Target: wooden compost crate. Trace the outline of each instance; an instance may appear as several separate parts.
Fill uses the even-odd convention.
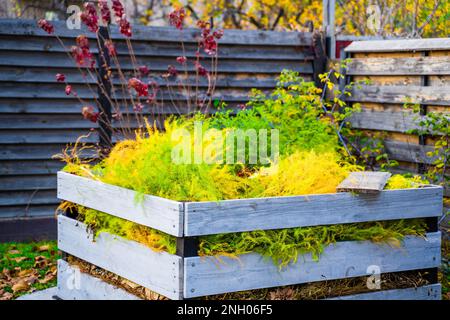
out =
[[[144,245],[107,233],[102,233],[93,241],[93,235],[83,223],[62,215],[58,216],[58,245],[61,250],[129,280],[171,299],[183,299],[223,293],[371,275],[368,266],[377,265],[383,273],[428,269],[433,278],[430,285],[416,288],[380,291],[344,297],[338,299],[440,299],[440,286],[435,275],[441,259],[440,254],[441,235],[437,230],[437,219],[442,213],[442,188],[437,185],[416,189],[388,190],[375,194],[358,194],[344,193],[252,199],[229,200],[213,202],[179,202],[145,194],[143,201],[136,203],[136,192],[71,174],[58,172],[58,198],[75,203],[153,228],[177,237],[177,254],[153,251]],[[408,236],[404,240],[401,248],[394,248],[386,244],[375,244],[368,241],[353,241],[339,242],[325,248],[318,261],[314,261],[310,254],[299,257],[298,261],[281,270],[272,262],[255,253],[244,254],[235,259],[224,257],[197,257],[196,237],[211,234],[350,223],[403,219],[427,218],[429,228],[426,238]],[[75,288],[66,284],[74,269],[64,261],[59,261],[58,294],[62,299],[74,299],[137,298],[92,276],[84,274],[80,286]]]

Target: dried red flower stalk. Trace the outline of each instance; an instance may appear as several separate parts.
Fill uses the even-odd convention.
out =
[[[177,76],[178,72],[176,68],[172,65],[169,65],[168,68],[167,76]]]
[[[88,38],[84,35],[79,35],[76,39],[77,46],[72,46],[71,51],[73,57],[77,64],[77,65],[82,66],[88,66],[91,68],[93,68],[95,64],[95,60],[93,55],[90,51]]]
[[[136,112],[142,112],[144,108],[143,104],[142,103],[138,103],[133,106],[133,110]]]
[[[218,40],[219,40],[223,37],[224,33],[224,30],[222,29],[218,29],[220,30],[217,30],[213,32],[213,36]]]
[[[113,6],[112,4],[112,8],[114,12],[116,17],[120,19],[124,16],[125,13],[124,8],[120,0],[112,0]]]
[[[100,114],[99,112],[94,112],[94,108],[91,106],[86,106],[82,108],[82,112],[83,118],[90,121],[95,123],[98,122],[98,121]]]
[[[147,101],[145,101],[149,104],[153,103],[156,99],[156,93],[153,93],[149,95]]]
[[[169,14],[169,21],[170,25],[175,26],[178,30],[182,30],[183,28],[183,23],[186,16],[186,13],[184,8],[175,9],[175,10]]]
[[[203,46],[205,53],[207,53],[209,55],[216,55],[217,53],[217,42],[213,35],[207,35],[203,40],[202,46]]]
[[[107,25],[109,25],[111,22],[111,12],[108,6],[108,1],[106,0],[99,0],[98,6],[99,6],[102,18],[102,21]]]
[[[76,43],[81,49],[85,49],[89,50],[90,48],[89,46],[89,42],[88,38],[84,35],[78,35],[76,39]]]
[[[108,52],[111,57],[115,57],[117,54],[116,48],[115,47],[112,41],[110,40],[106,40],[105,43],[105,47],[107,48]]]
[[[159,91],[160,87],[158,83],[154,81],[152,81],[148,83],[149,87],[152,89],[154,96]]]
[[[125,36],[130,38],[131,36],[132,38],[132,30],[131,25],[124,15],[123,17],[118,20],[119,27],[120,29],[120,33]]]
[[[117,112],[112,114],[112,118],[117,121],[122,119],[122,114],[121,112]]]
[[[145,77],[149,75],[150,71],[148,67],[144,65],[142,67],[141,65],[138,69],[141,76],[141,77]]]
[[[216,30],[213,32],[211,32],[210,24],[206,22],[202,21],[198,21],[197,24],[201,29],[201,36],[199,42],[199,46],[204,49],[205,53],[209,55],[216,55],[217,53],[218,47],[217,40],[218,40],[223,37],[224,31],[222,30]]]
[[[38,26],[42,29],[49,34],[53,34],[54,32],[54,27],[51,23],[44,19],[42,19],[38,21]]]
[[[132,78],[128,81],[128,85],[129,87],[134,89],[138,95],[138,97],[144,97],[148,96],[148,85],[143,83],[142,81],[136,78]]]
[[[58,73],[57,75],[56,73],[56,78],[57,82],[65,82],[66,78],[64,74],[62,74]]]
[[[204,20],[199,20],[198,22],[197,20],[197,25],[200,29],[204,29],[209,28],[209,24],[210,26],[209,22],[203,21]]]
[[[82,22],[86,25],[91,32],[97,32],[99,27],[98,26],[98,19],[97,12],[95,6],[91,3],[84,3],[85,11],[82,12],[80,17]]]
[[[176,61],[180,64],[184,65],[187,61],[187,58],[184,56],[179,56],[181,57],[177,57]]]
[[[208,76],[208,72],[206,68],[202,66],[199,62],[196,61],[195,63],[195,67],[199,75],[202,76],[206,77]]]

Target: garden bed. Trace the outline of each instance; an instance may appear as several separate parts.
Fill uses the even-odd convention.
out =
[[[58,176],[58,198],[71,202],[156,229],[177,237],[177,254],[153,251],[139,243],[104,232],[94,239],[94,235],[84,223],[65,216],[58,216],[58,245],[61,250],[171,299],[191,298],[232,292],[371,275],[370,266],[377,266],[382,273],[438,268],[440,261],[440,233],[430,229],[425,238],[410,236],[405,237],[400,248],[386,244],[376,244],[369,241],[342,241],[324,248],[318,261],[310,254],[300,256],[297,261],[281,268],[257,253],[244,254],[237,257],[198,257],[190,247],[195,237],[212,234],[351,223],[371,221],[382,221],[399,219],[434,218],[442,215],[442,187],[432,186],[413,189],[386,190],[376,194],[358,195],[347,193],[231,200],[208,202],[181,202],[145,195],[142,202],[136,203],[137,194],[133,191],[86,178],[60,172]],[[432,288],[425,287],[419,290],[402,291],[402,297],[414,298],[426,292],[440,290],[439,284],[431,283]]]

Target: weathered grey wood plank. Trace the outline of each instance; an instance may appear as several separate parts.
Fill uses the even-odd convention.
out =
[[[56,205],[61,202],[56,198],[56,189],[51,190],[44,190],[22,191],[2,191],[0,194],[0,206],[13,206],[42,205],[51,204]]]
[[[298,227],[307,226],[325,225],[412,218],[438,216],[442,215],[442,187],[435,186],[420,189],[386,190],[376,194],[364,194],[354,195],[350,193],[344,193],[253,199],[244,199],[213,202],[185,202],[185,235],[190,236],[234,232]]]
[[[53,175],[37,175],[35,176],[0,176],[0,191],[8,191],[15,190],[19,191],[26,190],[41,190],[56,189],[56,177]]]
[[[378,75],[382,76],[403,75],[450,75],[450,56],[443,56],[441,57],[428,57],[406,58],[353,58],[346,69],[346,75]]]
[[[221,44],[218,53],[219,59],[280,60],[295,60],[299,61],[312,60],[314,56],[310,47],[300,48],[295,46],[281,45],[276,46],[254,45],[251,46],[245,45]],[[21,51],[46,52],[65,52],[65,50],[56,38],[33,36],[14,36],[4,35],[0,37],[0,50],[8,50],[19,47]],[[181,44],[164,42],[139,40],[133,40],[132,44],[134,54],[138,59],[142,56],[163,57],[170,57],[175,58],[183,54]],[[119,60],[123,56],[129,56],[129,50],[126,42],[116,39],[114,43]],[[184,55],[188,58],[195,58],[195,54],[197,50],[197,44],[191,43],[185,44]],[[64,44],[68,48],[75,44],[75,38],[64,38]],[[99,51],[94,47],[90,51],[96,55]]]
[[[377,193],[383,190],[391,174],[387,172],[369,172],[353,172],[343,181],[339,184],[337,188],[337,192],[346,192],[369,193]]]
[[[57,294],[58,298],[65,300],[141,300],[140,298],[122,289],[112,285],[98,278],[82,272],[76,267],[72,266],[63,260],[58,260],[58,279]]]
[[[155,252],[143,245],[136,242],[127,240],[107,233],[102,233],[94,240],[86,225],[82,223],[64,216],[58,216],[58,248],[63,251],[116,274],[158,293],[172,299],[179,299],[182,292],[180,285],[180,265],[182,262],[180,257],[163,252]]]
[[[310,61],[282,60],[284,61],[266,60],[262,59],[258,60],[231,59],[229,60],[222,60],[217,66],[217,71],[221,73],[247,73],[251,72],[256,73],[273,73],[278,74],[284,69],[291,69],[303,73],[312,73],[312,65]],[[64,53],[31,52],[23,51],[3,51],[0,51],[0,66],[10,66],[52,68],[68,68],[77,69],[76,63]],[[161,57],[149,57],[145,56],[140,58],[140,63],[148,65],[151,70],[161,72],[167,71],[168,65],[177,63],[171,58]],[[122,71],[133,71],[135,67],[130,58],[120,60],[120,67]],[[186,68],[191,72],[195,70],[191,63]],[[204,61],[204,66],[209,70],[211,67],[210,63]],[[117,72],[117,67],[112,62],[112,70]]]
[[[363,86],[360,88],[353,88],[351,96],[346,98],[347,101],[358,102],[392,103],[398,104],[413,103],[418,103],[428,105],[450,106],[450,91],[448,87],[431,86],[427,87],[413,86]]]
[[[13,175],[29,175],[56,174],[64,165],[63,161],[55,160],[43,160],[19,161],[13,160],[15,161],[0,161],[0,175],[4,176]]]
[[[58,260],[58,287],[56,293],[60,299],[67,300],[141,300],[136,296],[129,293],[124,290],[109,284],[102,280],[81,272],[63,260]],[[432,284],[414,288],[385,290],[367,293],[343,296],[325,299],[328,300],[441,300],[441,284]],[[75,278],[79,275],[79,282],[75,282]],[[77,289],[75,285],[77,283],[80,285]]]
[[[343,296],[327,299],[328,300],[441,300],[441,284],[432,284],[415,288],[397,289],[389,290],[385,290],[367,293],[351,295]]]
[[[57,291],[57,287],[51,287],[46,289],[37,291],[19,297],[15,300],[37,301],[57,300],[54,296],[56,296]]]
[[[380,40],[360,41],[356,41],[349,45],[345,50],[347,52],[389,52],[412,51],[423,51],[446,50],[450,50],[450,38],[429,38],[427,39],[405,39],[401,40],[397,39],[393,40]]]
[[[256,76],[244,73],[240,74],[219,74],[216,79],[216,86],[218,89],[223,88],[247,89],[258,88],[274,88],[276,85],[276,75],[266,75],[262,73]],[[55,69],[45,70],[38,67],[34,68],[28,67],[14,67],[6,66],[0,68],[0,81],[5,82],[36,83],[47,83],[56,84],[55,75]],[[76,69],[67,69],[59,71],[65,74],[71,85],[80,84],[84,85],[88,83],[94,86],[97,82],[95,78],[85,77]],[[168,81],[158,78],[165,72],[152,72],[152,76],[156,77],[155,82],[162,87],[169,86],[175,90],[179,86],[180,80],[172,80]],[[189,73],[190,79],[182,80],[183,84],[187,85],[196,86],[197,82],[195,78],[195,73]],[[198,80],[198,88],[207,88],[208,84],[208,79],[202,78]],[[111,81],[116,85],[121,86],[121,79],[115,78]],[[58,85],[60,89],[64,87]]]
[[[388,154],[390,158],[394,160],[411,162],[416,163],[420,163],[431,164],[435,161],[435,157],[428,157],[426,152],[430,152],[434,149],[432,146],[413,144],[415,143],[410,143],[393,140],[384,140],[384,145]]]
[[[267,45],[306,46],[311,46],[312,42],[312,37],[311,33],[288,32],[237,30],[227,30],[219,44],[261,45]],[[155,27],[133,26],[133,35],[132,40],[158,41],[165,42],[178,42],[182,41],[189,42],[196,42],[200,31],[197,29],[186,28],[181,32],[171,27]],[[23,35],[52,37],[37,27],[35,20],[30,20],[2,19],[0,22],[0,34],[7,35]],[[55,34],[61,37],[67,37],[72,38],[81,33],[85,33],[89,37],[95,37],[92,33],[88,32],[84,26],[79,30],[70,30],[66,27],[65,22],[52,21],[55,27]],[[112,39],[125,39],[115,27],[111,27],[111,34]]]
[[[55,214],[55,210],[57,206],[56,204],[37,204],[29,206],[25,205],[0,206],[0,219],[28,218],[54,218]],[[28,240],[34,240],[31,236]],[[39,227],[37,224],[37,228]]]
[[[40,141],[37,139],[32,142],[38,143],[40,142],[44,144],[26,144],[32,141],[28,138],[27,141],[20,141],[20,139],[14,140],[11,135],[11,139],[7,141],[8,144],[4,144],[0,145],[0,160],[40,160],[51,159],[53,155],[60,154],[64,149],[66,145],[48,143],[44,139],[44,142]],[[81,158],[97,158],[97,155],[93,150],[88,152],[83,152],[80,154]],[[60,141],[59,139],[60,143],[70,143],[76,141],[65,140],[67,141]],[[3,136],[1,136],[1,142],[4,143]]]
[[[298,262],[280,270],[272,261],[268,261],[258,254],[252,253],[239,256],[239,260],[227,257],[220,257],[221,262],[215,258],[195,257],[185,258],[184,267],[185,298],[189,298],[230,292],[288,285],[369,275],[368,266],[378,266],[383,273],[438,267],[440,263],[440,248],[441,236],[440,232],[427,234],[427,240],[416,237],[406,237],[401,248],[394,248],[388,245],[376,244],[369,242],[340,242],[325,248],[323,253],[318,261],[314,261],[310,255],[305,255],[299,258]]]
[[[183,222],[183,204],[179,202],[174,201],[154,196],[144,195],[142,202],[138,203],[137,199],[138,195],[135,191],[103,183],[95,180],[77,176],[63,172],[58,172],[58,198],[64,200],[72,202],[97,210],[162,231],[175,236],[183,236],[182,220]]]
[[[407,111],[401,112],[393,112],[388,110],[380,111],[373,111],[362,108],[361,112],[354,113],[349,119],[353,128],[375,130],[399,132],[405,133],[410,130],[419,129],[420,116]]]
[[[0,143],[18,149],[22,148],[23,152],[27,148],[26,144],[41,144],[40,148],[55,150],[58,150],[54,153],[48,155],[47,159],[51,159],[52,155],[59,153],[65,148],[63,144],[71,143],[75,143],[80,136],[88,134],[90,132],[90,136],[86,138],[80,139],[80,142],[95,143],[97,137],[97,132],[91,132],[86,129],[75,129],[66,128],[66,130],[60,130],[56,129],[52,130],[28,130],[24,129],[16,130],[1,130],[0,135]],[[7,150],[0,149],[0,155],[7,152]]]
[[[67,96],[64,91],[64,87],[60,84],[40,83],[42,84],[28,83],[24,83],[19,86],[16,83],[7,82],[3,83],[0,83],[0,98],[11,98],[24,99],[28,98],[39,99],[57,99],[78,101],[72,96]],[[247,101],[249,100],[248,96],[249,90],[230,88],[218,89],[214,94],[213,99],[218,99],[222,101],[228,101],[232,102],[237,101]],[[174,92],[170,93],[169,90],[163,87],[157,94],[157,99],[159,100],[164,99],[167,105],[171,95],[175,102],[186,102],[186,97],[178,90]],[[93,99],[93,93],[87,86],[81,85],[73,85],[72,87],[74,92],[76,92],[78,97],[84,99]],[[127,95],[121,93],[117,93],[115,97],[116,99],[131,98]]]
[[[47,240],[56,240],[57,236],[56,218],[54,217],[39,218],[13,219],[0,219],[0,242],[25,242]],[[0,217],[2,217],[1,213]]]

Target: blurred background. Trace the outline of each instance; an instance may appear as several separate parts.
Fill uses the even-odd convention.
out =
[[[135,23],[154,26],[162,26],[167,24],[167,15],[173,6],[185,6],[188,11],[189,19],[193,21],[207,17],[213,17],[215,26],[234,29],[287,30],[309,31],[321,28],[322,24],[323,0],[188,0],[184,1],[172,0],[124,0],[129,18]],[[335,0],[335,16],[336,36],[343,35],[395,37],[447,37],[450,33],[450,0]],[[45,17],[50,20],[64,20],[67,16],[67,9],[72,5],[79,5],[84,1],[72,0],[2,0],[0,4],[0,17],[9,18],[39,19]]]

